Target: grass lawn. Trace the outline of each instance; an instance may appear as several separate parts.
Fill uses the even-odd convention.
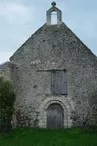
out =
[[[41,129],[34,129],[22,128],[18,128],[20,129],[16,129],[11,132],[4,134],[0,135],[0,146],[97,146],[97,135],[96,131],[95,134],[93,131],[83,132],[79,129],[78,128],[72,129],[55,130]]]

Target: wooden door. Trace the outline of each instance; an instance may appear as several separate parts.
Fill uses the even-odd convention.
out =
[[[64,118],[63,109],[60,104],[52,104],[48,107],[47,112],[47,128],[63,128],[64,126]]]

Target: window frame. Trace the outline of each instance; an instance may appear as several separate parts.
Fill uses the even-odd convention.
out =
[[[64,69],[64,70],[53,70],[51,71],[51,93],[55,95],[67,95],[68,94],[68,90],[67,90],[67,71]],[[58,91],[56,92],[56,89],[55,89],[56,85],[53,85],[56,84],[56,81],[55,82],[54,84],[53,81],[54,79],[53,79],[54,74],[53,73],[55,73],[55,72],[60,71],[61,72],[61,71],[64,72],[65,81],[63,79],[62,84],[61,84],[61,78],[60,78],[60,81],[59,84],[61,84],[62,85],[63,84],[64,85],[64,94],[63,91],[61,89],[57,89],[60,90],[59,92]],[[56,77],[55,77],[56,78]],[[56,79],[55,80],[56,80]],[[59,86],[59,85],[58,85]]]

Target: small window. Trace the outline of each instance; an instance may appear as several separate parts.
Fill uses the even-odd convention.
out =
[[[57,12],[55,11],[54,10],[51,14],[51,24],[57,24]]]
[[[67,95],[67,80],[66,71],[55,70],[51,72],[52,85],[51,86],[52,94],[56,94]]]

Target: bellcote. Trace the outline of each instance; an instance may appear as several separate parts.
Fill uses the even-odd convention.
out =
[[[52,4],[52,6],[46,13],[46,23],[47,25],[51,25],[51,17],[53,11],[54,13],[54,10],[57,14],[57,24],[61,24],[62,22],[62,14],[61,10],[56,7],[56,3],[54,2],[50,3]]]

